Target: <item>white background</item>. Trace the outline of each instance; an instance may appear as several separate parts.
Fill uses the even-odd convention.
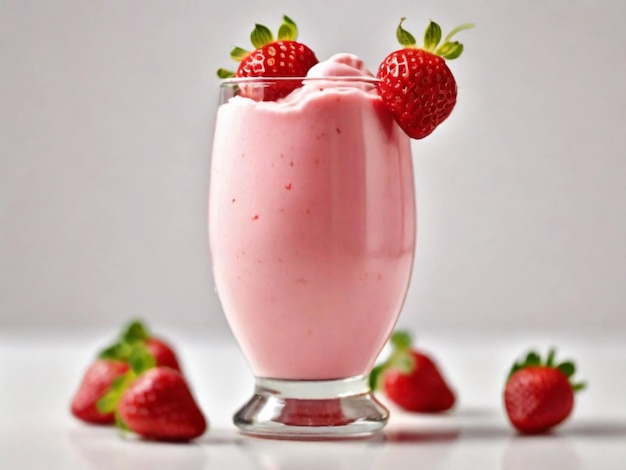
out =
[[[372,69],[396,46],[395,28],[401,16],[409,17],[404,26],[419,37],[431,17],[446,30],[470,20],[478,27],[458,35],[466,47],[463,57],[449,64],[459,81],[459,102],[453,116],[430,137],[413,143],[420,228],[414,277],[400,323],[417,331],[423,328],[528,327],[547,331],[557,327],[626,329],[626,164],[624,153],[626,114],[626,2],[615,0],[473,0],[299,1],[51,0],[0,0],[0,327],[113,327],[135,315],[157,324],[228,332],[213,286],[207,245],[206,216],[210,151],[218,82],[215,69],[233,64],[227,56],[232,45],[249,46],[248,35],[256,21],[277,30],[283,12],[299,23],[300,39],[314,49],[321,60],[341,50],[361,55]]]

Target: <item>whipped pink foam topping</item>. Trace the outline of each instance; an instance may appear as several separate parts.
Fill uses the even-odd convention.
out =
[[[366,68],[362,59],[355,55],[347,53],[340,53],[332,56],[325,61],[320,62],[311,68],[306,77],[313,78],[338,77],[350,77],[354,76],[373,77],[373,74]]]

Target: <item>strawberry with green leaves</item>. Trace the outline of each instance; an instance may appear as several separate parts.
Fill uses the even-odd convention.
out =
[[[144,345],[149,353],[155,358],[156,365],[171,368],[180,372],[180,365],[174,350],[165,340],[152,336],[141,321],[133,321],[124,329],[119,338],[114,344],[100,352],[96,360],[91,363],[85,372],[77,391],[73,397],[70,408],[73,415],[82,421],[93,424],[114,424],[113,412],[101,413],[95,404],[110,388],[117,378],[124,375],[129,369],[130,354],[137,345]]]
[[[115,380],[111,388],[97,403],[98,409],[103,414],[114,413],[118,427],[137,434],[145,439],[175,442],[189,441],[202,435],[207,430],[207,421],[196,401],[184,377],[176,370],[169,367],[157,366],[155,359],[143,344],[136,344],[130,354],[129,361],[131,368],[127,373]]]
[[[305,77],[309,69],[319,62],[314,53],[308,46],[296,41],[299,32],[296,25],[289,17],[284,16],[276,39],[269,28],[257,23],[250,37],[255,50],[249,51],[239,47],[234,47],[231,51],[230,57],[240,64],[235,72],[220,68],[217,73],[219,78],[244,77],[284,78],[293,77]],[[279,99],[287,95],[296,88],[302,85],[301,80],[277,80],[268,91],[267,88],[263,99],[267,101]],[[243,95],[246,89],[242,87]]]
[[[429,135],[451,114],[457,99],[457,89],[456,80],[445,62],[459,57],[463,51],[463,45],[457,41],[452,41],[452,37],[460,31],[473,27],[473,24],[464,24],[454,29],[442,41],[442,31],[438,24],[431,21],[425,32],[423,47],[418,47],[415,38],[401,26],[406,18],[402,18],[396,32],[399,43],[404,47],[389,54],[381,63],[377,73],[379,94],[398,124],[411,138],[421,139]]]
[[[456,398],[454,393],[449,386],[438,367],[429,354],[424,351],[413,348],[410,335],[404,331],[393,332],[391,339],[393,351],[389,359],[383,363],[375,367],[370,375],[370,387],[374,390],[382,389],[391,401],[406,411],[426,413],[436,413],[449,410],[454,406]]]
[[[532,434],[545,432],[563,422],[572,412],[574,405],[574,393],[585,388],[585,383],[574,383],[572,379],[576,369],[575,364],[570,361],[555,364],[555,351],[551,349],[545,362],[535,351],[529,352],[524,360],[514,364],[508,377],[504,391],[504,405],[511,424],[521,433]]]

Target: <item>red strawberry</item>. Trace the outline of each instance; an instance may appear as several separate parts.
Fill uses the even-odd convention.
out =
[[[575,371],[575,366],[570,360],[555,366],[554,361],[555,351],[551,350],[545,363],[541,362],[540,355],[531,351],[523,362],[514,364],[505,386],[504,395],[505,408],[511,424],[520,432],[529,434],[545,432],[561,423],[571,414],[574,404],[574,392],[585,388],[585,383],[572,384],[571,379]]]
[[[455,405],[455,396],[442,375],[439,369],[427,353],[411,348],[411,337],[405,332],[396,332],[392,335],[391,342],[395,350],[388,361],[374,368],[370,377],[370,384],[372,389],[383,388],[387,396],[402,409],[413,412],[433,413],[447,411]]]
[[[240,77],[282,77],[261,93],[257,93],[260,89],[250,84],[240,86],[241,94],[257,100],[273,101],[286,96],[292,91],[302,85],[301,80],[282,80],[291,77],[304,77],[312,66],[318,63],[318,59],[309,47],[296,41],[298,33],[296,24],[285,15],[278,33],[278,40],[274,39],[272,32],[265,26],[257,24],[250,37],[255,50],[251,52],[238,47],[233,48],[231,52],[231,58],[240,63],[236,73],[222,69],[217,70],[219,78]]]
[[[116,421],[119,427],[136,433],[148,439],[172,441],[186,441],[199,436],[206,430],[207,421],[195,401],[184,378],[179,371],[169,367],[157,366],[154,356],[150,354],[147,344],[135,341],[128,357],[130,368],[127,373],[115,380],[109,390],[97,403],[98,410],[102,413],[115,412]]]
[[[451,43],[450,39],[461,30],[473,27],[473,24],[464,24],[454,29],[439,46],[442,34],[440,26],[431,21],[425,33],[424,48],[418,48],[414,37],[401,27],[405,18],[402,18],[397,29],[397,38],[403,48],[389,54],[380,65],[377,73],[379,94],[400,127],[412,138],[419,139],[426,137],[451,114],[457,100],[457,88],[455,80],[444,59],[452,60],[460,56],[463,50],[463,45],[456,41]]]
[[[101,413],[98,409],[96,404],[101,397],[109,390],[116,378],[124,375],[129,369],[128,364],[119,361],[107,359],[98,359],[90,365],[85,374],[71,404],[71,412],[78,418],[86,422],[96,424],[111,424],[115,421],[113,412]]]
[[[186,381],[179,372],[167,367],[156,367],[142,373],[124,391],[117,406],[117,414],[128,429],[148,439],[171,441],[187,441],[195,438],[203,434],[207,427],[207,422],[190,391]]]

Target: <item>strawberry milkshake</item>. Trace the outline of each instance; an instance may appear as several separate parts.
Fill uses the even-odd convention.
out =
[[[410,139],[398,126],[376,92],[376,81],[356,56],[341,53],[312,67],[300,86],[286,96],[269,102],[258,98],[254,81],[240,81],[237,88],[223,83],[224,98],[217,115],[212,158],[209,221],[210,248],[217,291],[230,326],[257,379],[273,390],[281,387],[280,383],[308,384],[308,388],[290,389],[285,396],[304,394],[309,399],[327,403],[332,396],[315,388],[317,383],[339,383],[337,390],[349,390],[353,380],[358,393],[371,399],[364,381],[395,326],[408,288],[415,248],[416,220]]]

